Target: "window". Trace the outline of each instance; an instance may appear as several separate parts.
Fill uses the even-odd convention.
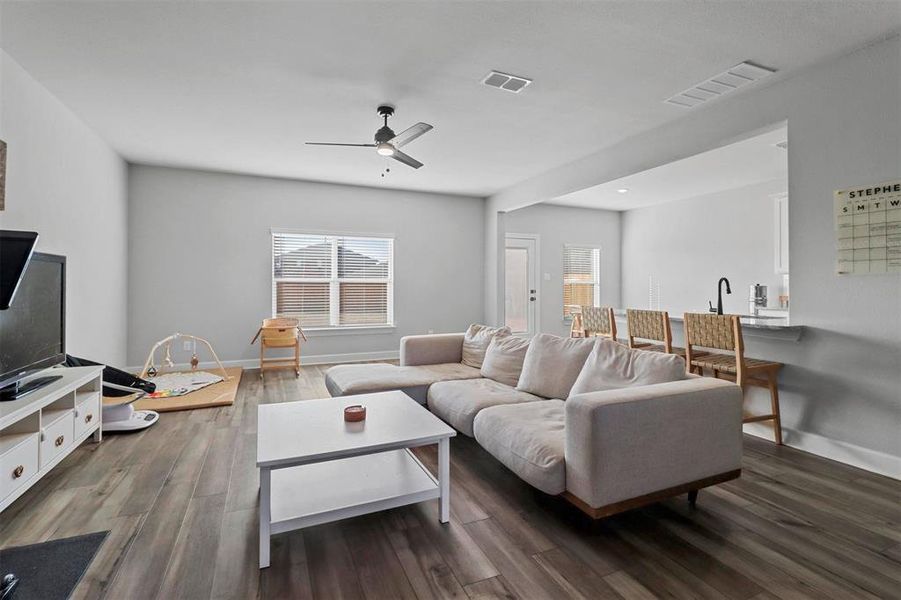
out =
[[[566,245],[564,249],[563,284],[563,319],[571,318],[572,312],[580,306],[600,306],[600,248],[582,246]]]
[[[303,327],[311,328],[344,328],[393,325],[393,238],[357,237],[339,235],[295,233],[272,231],[272,312],[274,317],[298,317]]]

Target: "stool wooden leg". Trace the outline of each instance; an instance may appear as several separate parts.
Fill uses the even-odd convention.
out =
[[[771,409],[773,416],[773,423],[775,443],[778,445],[783,445],[781,425],[781,417],[778,394],[777,375],[776,371],[772,370],[768,372],[768,386],[771,397]]]
[[[698,490],[692,490],[688,492],[688,501],[691,508],[695,508],[697,500],[698,494]]]
[[[260,348],[260,379],[263,380],[264,376],[264,347],[265,345],[261,339]]]
[[[295,346],[295,376],[299,378],[300,360],[300,345],[299,340]]]

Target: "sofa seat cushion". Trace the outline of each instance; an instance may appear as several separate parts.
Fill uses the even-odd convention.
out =
[[[685,359],[676,355],[629,348],[612,340],[599,338],[596,343],[571,389],[570,395],[678,381],[686,378]]]
[[[547,494],[559,494],[566,490],[564,451],[565,444],[564,423],[564,402],[560,400],[548,400],[540,402],[492,407],[481,411],[474,420],[474,436],[481,446],[526,482]]]
[[[437,416],[467,436],[473,437],[473,420],[480,411],[489,407],[505,404],[514,404],[544,400],[529,393],[518,391],[507,385],[488,379],[471,379],[463,381],[444,381],[433,384],[428,391],[428,408]]]
[[[397,390],[403,391],[421,403],[425,403],[428,387],[435,382],[444,381],[472,379],[481,377],[479,369],[467,366],[460,363],[447,363],[431,365],[407,366],[402,367],[385,363],[353,364],[333,366],[326,371],[325,378],[326,387],[333,397]]]

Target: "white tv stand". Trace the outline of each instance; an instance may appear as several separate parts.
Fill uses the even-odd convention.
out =
[[[91,435],[96,443],[101,441],[101,423],[102,366],[48,369],[31,376],[62,375],[61,379],[53,382],[18,400],[0,403],[0,511],[5,509]]]

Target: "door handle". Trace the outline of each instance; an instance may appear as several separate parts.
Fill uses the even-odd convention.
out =
[[[530,301],[534,301],[537,299],[534,297],[530,297],[529,299]]]

